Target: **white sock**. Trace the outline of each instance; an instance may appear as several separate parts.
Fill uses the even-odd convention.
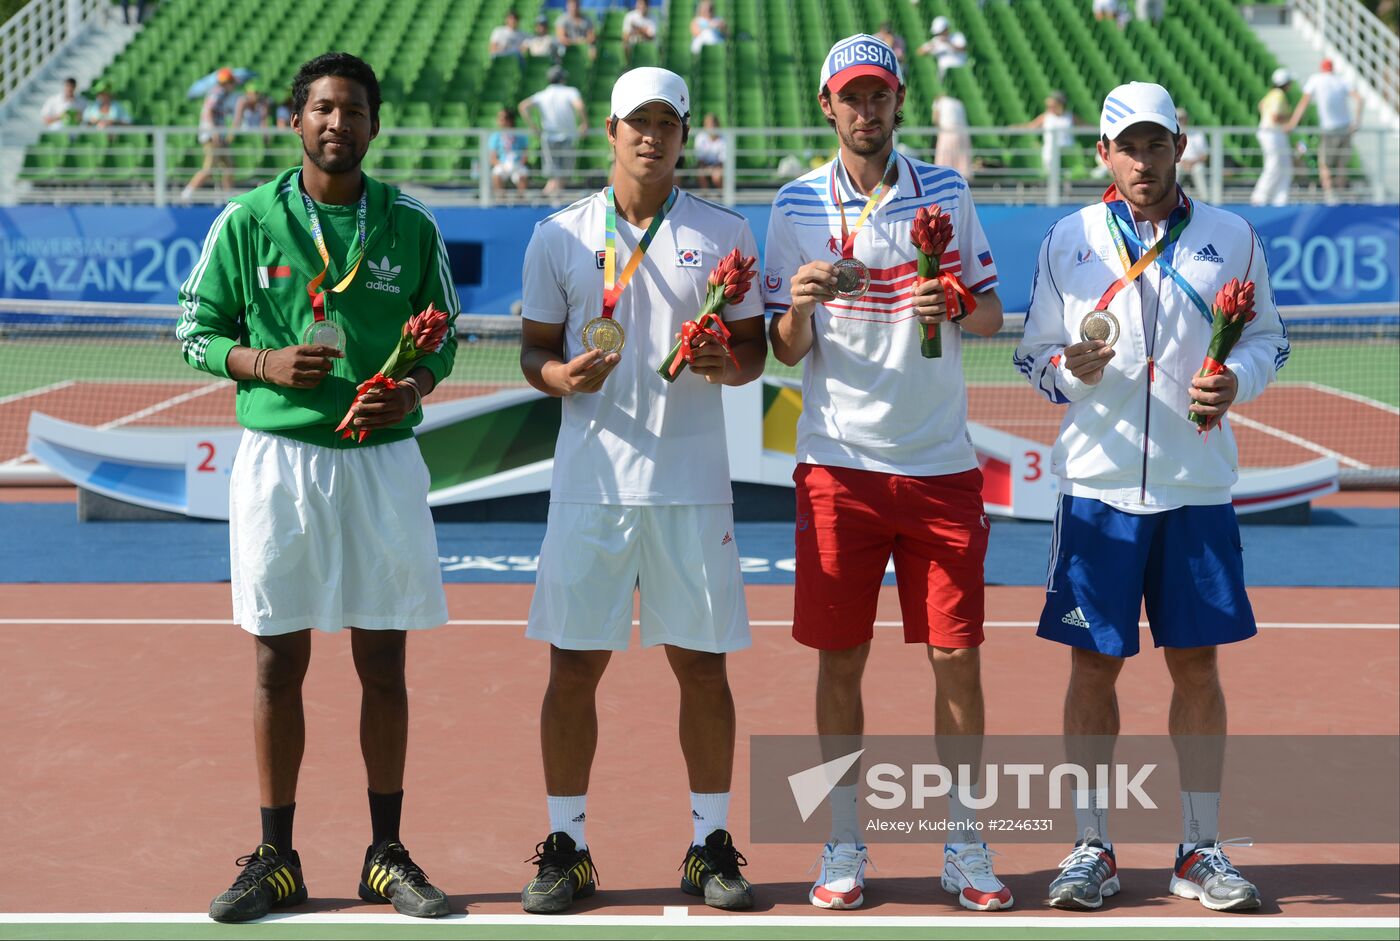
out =
[[[1107,824],[1109,801],[1109,790],[1104,788],[1087,791],[1071,789],[1077,831],[1076,840],[1082,839],[1088,829],[1092,829],[1099,840],[1107,847],[1112,846],[1108,833]],[[1089,807],[1081,807],[1081,798],[1088,798]]]
[[[858,785],[833,786],[828,798],[830,804],[832,819],[832,833],[830,842],[834,845],[844,843],[861,845],[857,806],[857,795]]]
[[[1189,851],[1202,841],[1213,841],[1218,838],[1219,830],[1218,820],[1221,797],[1220,792],[1201,792],[1181,791],[1181,798],[1183,825],[1183,843],[1182,852]]]
[[[959,851],[967,844],[976,844],[982,842],[976,828],[977,812],[962,801],[959,788],[954,786],[948,795],[949,809],[946,844],[948,848]],[[967,796],[972,799],[978,797],[979,787],[974,785]]]
[[[717,830],[727,830],[727,821],[730,799],[730,792],[714,793],[700,793],[690,792],[693,829],[693,845],[703,846],[708,835]]]
[[[581,850],[587,847],[585,835],[587,794],[570,796],[547,796],[547,801],[551,832],[563,832],[573,839],[577,848]]]

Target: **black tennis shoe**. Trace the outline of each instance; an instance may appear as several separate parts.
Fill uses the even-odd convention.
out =
[[[272,908],[298,904],[305,901],[308,895],[302,876],[298,853],[294,851],[282,854],[271,844],[260,844],[252,853],[237,860],[235,864],[244,868],[231,887],[213,900],[209,908],[209,917],[217,922],[234,923],[255,920],[266,916]]]
[[[398,913],[408,916],[426,918],[439,917],[451,913],[446,894],[430,883],[425,873],[411,858],[403,845],[396,842],[385,842],[368,848],[358,891],[360,898],[367,902],[381,904],[391,904]]]
[[[752,887],[739,871],[741,866],[747,865],[746,859],[734,847],[731,835],[726,830],[715,830],[708,835],[704,845],[691,845],[681,866],[683,877],[679,887],[688,894],[703,897],[707,905],[724,910],[742,910],[752,908],[754,901]]]
[[[521,899],[523,911],[533,914],[556,914],[567,910],[575,900],[593,895],[597,886],[597,873],[587,848],[578,849],[573,839],[562,831],[552,833],[536,847],[536,855],[527,861],[538,865],[537,875],[522,889]]]

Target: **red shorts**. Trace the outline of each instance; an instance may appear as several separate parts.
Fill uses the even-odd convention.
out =
[[[797,499],[795,607],[793,637],[802,644],[819,649],[848,649],[872,639],[880,586],[889,558],[893,556],[906,641],[950,648],[978,647],[984,639],[985,589],[983,568],[989,532],[981,495],[982,473],[976,469],[952,475],[913,477],[840,467],[799,464],[794,475]]]

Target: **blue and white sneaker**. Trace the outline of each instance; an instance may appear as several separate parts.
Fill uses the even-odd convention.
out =
[[[1120,888],[1113,848],[1102,843],[1093,829],[1087,829],[1084,838],[1076,842],[1073,850],[1059,864],[1060,871],[1049,887],[1049,904],[1056,908],[1093,910],[1102,907],[1104,899],[1118,893]]]

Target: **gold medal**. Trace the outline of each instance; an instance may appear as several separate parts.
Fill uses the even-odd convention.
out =
[[[343,351],[345,347],[345,334],[343,328],[336,322],[325,320],[311,322],[303,332],[302,341],[304,345],[313,345],[328,346]]]
[[[599,350],[605,354],[620,352],[625,344],[625,332],[615,319],[598,317],[587,322],[582,329],[580,336],[586,350]]]
[[[853,258],[842,258],[833,264],[836,274],[836,295],[844,299],[851,300],[860,298],[868,291],[871,281],[869,268],[860,260]]]
[[[1116,317],[1107,310],[1093,310],[1083,318],[1080,325],[1080,336],[1082,341],[1102,340],[1107,347],[1113,347],[1120,335],[1120,326]]]

